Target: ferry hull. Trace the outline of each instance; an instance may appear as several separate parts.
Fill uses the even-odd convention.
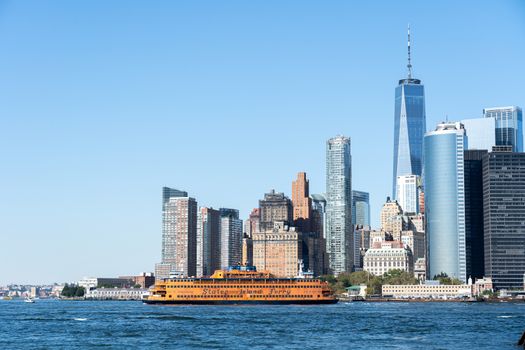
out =
[[[332,304],[336,304],[339,299],[314,300],[150,300],[144,299],[143,302],[147,304],[168,305],[309,305]]]

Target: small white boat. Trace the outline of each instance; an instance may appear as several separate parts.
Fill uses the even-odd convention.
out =
[[[29,297],[27,297],[24,301],[24,302],[29,303],[35,303],[35,301]]]

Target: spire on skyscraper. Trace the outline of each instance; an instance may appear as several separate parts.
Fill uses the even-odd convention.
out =
[[[412,79],[412,69],[411,60],[410,43],[410,26],[408,23],[408,62],[407,66],[408,70],[408,78],[409,80]]]

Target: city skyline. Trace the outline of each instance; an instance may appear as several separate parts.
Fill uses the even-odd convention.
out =
[[[0,229],[7,243],[0,250],[8,262],[17,261],[15,270],[5,264],[0,269],[0,284],[12,282],[59,282],[75,280],[85,275],[116,275],[152,271],[155,263],[160,261],[161,225],[158,193],[162,185],[186,190],[203,206],[238,208],[243,221],[271,187],[290,196],[290,184],[300,170],[308,173],[311,193],[324,193],[324,144],[330,138],[340,133],[352,139],[352,188],[370,193],[371,226],[378,227],[379,209],[391,191],[394,100],[392,90],[406,70],[406,23],[410,22],[414,45],[415,75],[425,83],[427,132],[448,116],[451,121],[482,117],[484,108],[525,104],[521,65],[524,49],[516,45],[525,28],[519,18],[525,11],[516,1],[499,6],[480,5],[477,21],[468,20],[473,29],[466,32],[463,13],[472,10],[464,5],[432,5],[430,9],[416,9],[409,15],[387,3],[379,16],[385,23],[379,28],[360,19],[352,12],[375,13],[369,4],[358,7],[337,2],[325,7],[306,5],[285,24],[284,18],[297,8],[287,3],[271,31],[264,21],[249,23],[258,5],[239,5],[234,13],[211,4],[209,9],[198,11],[189,5],[169,6],[163,15],[160,8],[127,8],[120,27],[103,36],[104,29],[112,28],[116,8],[107,8],[112,19],[103,14],[98,18],[100,27],[94,34],[86,30],[95,13],[77,5],[43,8],[35,2],[31,6],[19,3],[2,7],[4,52],[0,59],[4,101],[0,129],[5,133],[0,142],[5,152],[0,206],[5,216]],[[511,18],[496,28],[484,28],[482,22],[495,14]],[[144,13],[148,25],[161,18],[154,27],[138,31],[131,23]],[[190,34],[191,22],[204,18],[212,20],[201,30]],[[224,162],[226,149],[237,150],[238,164]],[[50,19],[55,17],[54,26],[44,27],[37,41],[31,34]],[[190,13],[189,19],[172,27],[170,14],[178,18]],[[485,51],[490,46],[507,50],[503,57]],[[115,247],[135,252],[131,258],[115,253]],[[64,27],[71,24],[76,19],[74,34],[61,33]],[[448,16],[447,30],[440,27],[439,14]],[[269,20],[276,14],[267,10],[257,14]],[[32,23],[29,29],[18,23],[22,16]],[[357,28],[365,29],[365,38],[354,33]],[[38,52],[41,56],[39,61],[28,60]],[[238,34],[238,28],[250,29],[247,34]],[[75,34],[86,47],[74,43]],[[34,211],[27,223],[27,207]],[[365,58],[357,56],[362,49],[368,53]],[[172,42],[167,39],[172,32],[177,34]],[[505,88],[496,82],[505,80]]]

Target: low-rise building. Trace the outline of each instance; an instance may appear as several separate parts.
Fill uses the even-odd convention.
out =
[[[146,289],[153,285],[155,282],[155,278],[154,274],[150,272],[150,273],[143,272],[139,275],[135,276],[119,276],[119,279],[127,280],[132,281],[132,287],[139,285],[141,289],[142,288]]]
[[[384,241],[382,242],[376,242],[366,253],[364,257],[364,264],[363,269],[368,272],[377,276],[380,276],[391,270],[398,269],[414,274],[413,256],[411,251],[404,246],[402,242],[396,241]]]
[[[78,286],[84,287],[86,291],[91,289],[105,287],[118,287],[122,288],[129,287],[133,286],[134,284],[132,280],[128,278],[105,278],[89,277],[85,277],[77,282]]]
[[[478,296],[483,294],[483,292],[487,291],[494,292],[492,278],[488,277],[483,277],[485,278],[480,278],[475,280],[475,282],[472,286],[472,290],[473,294],[474,295]],[[469,280],[470,282],[470,277]]]
[[[98,289],[87,290],[84,297],[89,300],[141,300],[143,295],[145,295],[148,291],[148,289],[138,288],[96,288]]]
[[[472,286],[467,284],[457,285],[443,285],[436,283],[430,284],[404,285],[382,285],[382,296],[387,297],[404,299],[411,298],[415,299],[422,298],[442,299],[457,298],[468,298],[472,297]]]

